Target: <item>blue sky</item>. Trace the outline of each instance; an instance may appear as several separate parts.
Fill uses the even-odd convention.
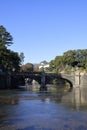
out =
[[[8,32],[10,32],[13,37],[14,41],[14,45],[11,45],[10,49],[17,52],[23,52],[25,56],[24,64],[25,63],[29,62],[34,63],[39,63],[44,60],[49,61],[53,60],[56,56],[61,55],[65,52],[69,50],[80,49],[87,49],[87,0],[0,0],[0,25],[2,25],[6,28]]]

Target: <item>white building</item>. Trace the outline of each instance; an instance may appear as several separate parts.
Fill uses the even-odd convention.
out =
[[[44,70],[49,67],[49,63],[45,61],[42,61],[39,66],[39,70],[42,70],[40,69],[44,68]]]

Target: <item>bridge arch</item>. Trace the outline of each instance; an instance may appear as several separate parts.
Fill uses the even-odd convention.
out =
[[[61,76],[61,78],[65,79],[68,83],[69,81],[70,87],[73,87],[75,83],[75,75],[73,74],[60,74]]]
[[[70,84],[70,88],[73,88],[73,84],[69,79],[63,78],[62,79],[66,81]]]
[[[66,81],[70,84],[70,88],[73,88],[74,84],[74,77],[71,75],[72,76],[64,74],[57,73],[59,74],[53,73],[46,73],[46,77],[48,77],[48,79],[56,79],[54,78],[61,80],[61,79]]]

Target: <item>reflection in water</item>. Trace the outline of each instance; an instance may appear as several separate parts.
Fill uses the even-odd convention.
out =
[[[0,104],[9,104],[13,105],[18,104],[18,98],[16,97],[4,97],[6,98],[2,97],[0,99]]]
[[[87,95],[86,91],[87,91],[86,87],[79,86],[75,88],[70,92],[69,92],[62,88],[61,89],[57,88],[56,89],[58,90],[54,91],[54,88],[46,92],[33,91],[25,91],[15,90],[9,91],[11,90],[5,91],[0,91],[0,130],[86,130],[87,128],[87,124],[86,126],[87,120]]]
[[[87,110],[87,88],[81,86],[77,86],[79,87],[74,88],[72,92],[67,94],[68,95],[66,95],[62,97],[62,102],[72,103],[71,104],[71,105],[74,109],[79,110]]]

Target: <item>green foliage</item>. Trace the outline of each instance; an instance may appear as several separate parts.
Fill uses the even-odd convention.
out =
[[[9,32],[6,31],[5,26],[4,28],[1,24],[0,29],[0,46],[4,46],[2,47],[7,46],[8,46],[14,43],[12,42],[13,40],[13,39]]]
[[[1,50],[0,53],[0,57],[1,61],[0,59],[0,65],[2,65],[5,72],[6,71],[7,71],[9,67],[12,72],[13,67],[15,69],[19,69],[19,65],[18,67],[20,59],[19,58],[17,53],[9,50],[7,49],[3,49],[5,50]]]
[[[7,31],[1,24],[0,29],[0,66],[2,66],[3,71],[9,71],[7,70],[13,71],[13,68],[16,72],[17,71],[20,69],[20,65],[21,61],[19,56],[17,52],[12,51],[6,48],[10,45],[13,44],[13,39],[9,32],[7,32]]]
[[[22,51],[19,55],[21,62],[22,65],[24,61],[24,59],[25,57],[23,52]]]
[[[49,64],[49,69],[48,67],[49,71],[53,71],[54,65],[54,60],[51,60]]]
[[[64,62],[64,63],[68,65],[73,66],[75,64],[73,64],[75,60],[75,55],[76,51],[75,50],[71,50],[66,52],[65,52],[63,56]]]
[[[69,72],[73,69],[71,68],[77,68],[77,67],[82,70],[87,70],[87,49],[82,49],[84,50],[79,49],[77,50],[70,50],[64,53],[63,56],[56,56],[55,59],[50,62],[50,64],[49,71],[56,72],[66,71]]]

